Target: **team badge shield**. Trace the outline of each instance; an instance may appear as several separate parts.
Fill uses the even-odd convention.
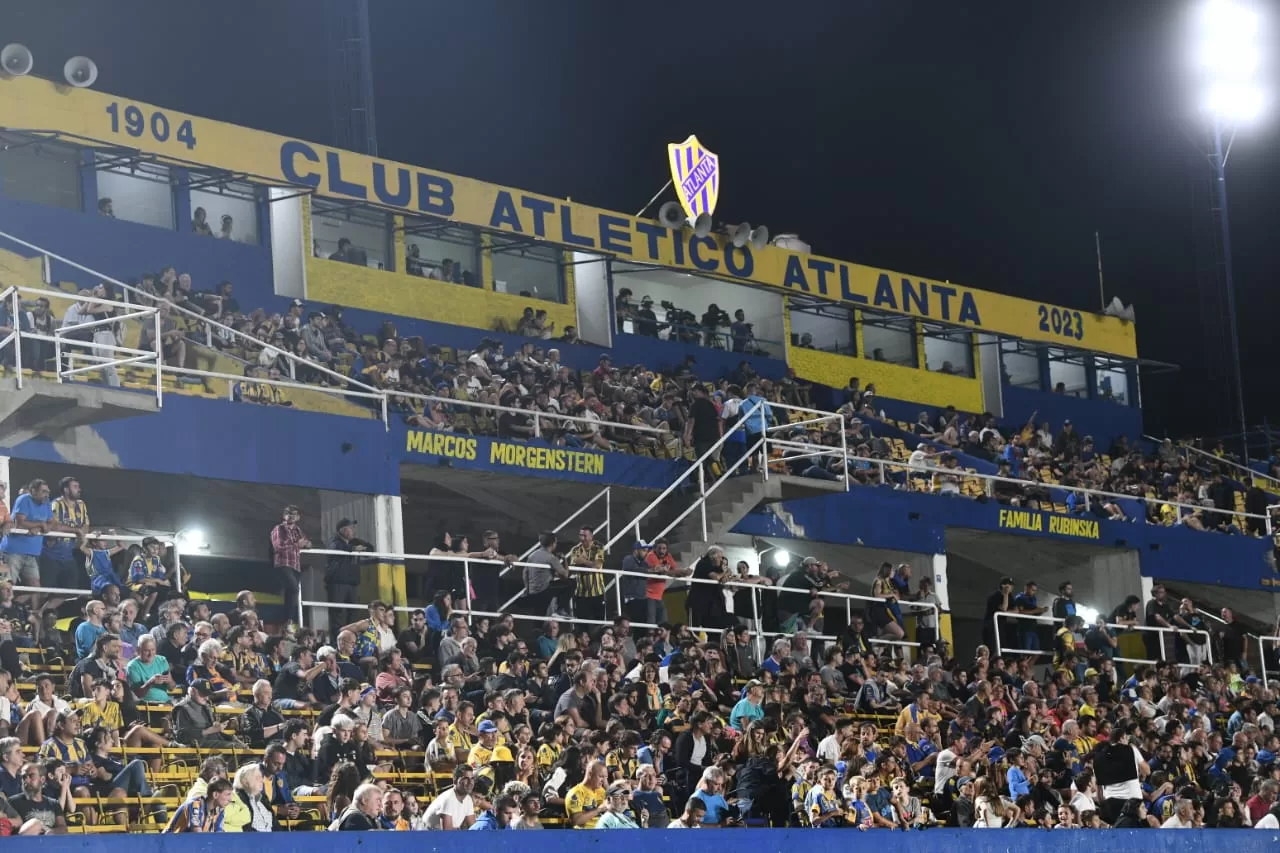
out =
[[[684,142],[668,144],[672,181],[683,209],[690,220],[694,220],[701,214],[713,215],[718,197],[719,173],[719,157],[701,144],[695,135],[690,135]]]

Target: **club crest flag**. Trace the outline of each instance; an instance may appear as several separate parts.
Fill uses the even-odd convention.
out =
[[[719,157],[701,144],[695,135],[690,135],[684,142],[668,144],[668,148],[673,184],[682,207],[690,220],[694,220],[701,214],[713,215],[718,197],[719,179]]]

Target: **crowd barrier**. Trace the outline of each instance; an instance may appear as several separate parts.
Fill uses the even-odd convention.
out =
[[[763,640],[793,636],[786,633],[760,630],[763,595],[803,592],[792,588],[781,588],[763,584],[682,577],[668,581],[668,590],[678,590],[684,585],[705,584],[749,591],[752,605],[751,622],[757,654],[761,660],[768,652]],[[444,555],[359,552],[360,558],[401,562],[422,560],[458,563],[462,564],[465,588],[472,588],[473,572],[480,568],[496,572],[508,565],[517,570],[527,566],[545,568],[539,564]],[[625,613],[620,585],[615,582],[622,577],[655,578],[653,574],[606,568],[598,570],[566,566],[572,574],[596,572],[611,576],[613,595],[606,598],[606,604],[614,607],[603,620],[572,618],[575,623],[599,626],[611,625],[613,617]],[[496,610],[477,608],[473,602],[455,602],[454,611],[474,617],[511,615],[515,621],[546,623],[548,614],[520,613],[523,591]],[[862,609],[868,604],[884,604],[884,599],[837,591],[821,591],[819,596],[845,608],[847,618],[853,615],[855,607]],[[301,583],[299,589],[299,621],[303,625],[303,612],[306,607],[366,612],[367,606],[301,599]],[[901,601],[900,606],[904,611],[931,615],[935,626],[940,615],[939,607],[931,603]],[[305,556],[335,556],[351,558],[352,552],[323,549],[305,549],[300,553]],[[873,638],[873,644],[919,648],[916,641]],[[833,635],[809,633],[811,639],[828,641],[838,639]],[[655,624],[632,620],[632,627],[646,629],[659,627]],[[722,628],[696,628],[714,634],[724,633]],[[396,607],[397,612],[411,612],[419,607]]]
[[[42,260],[45,285],[53,285],[52,262],[56,260],[119,289],[121,301],[83,297],[67,292],[20,286],[0,291],[0,298],[11,299],[13,316],[18,316],[18,289],[53,299],[111,305],[119,316],[91,323],[55,329],[55,335],[47,336],[17,329],[0,342],[0,352],[10,342],[19,351],[18,339],[45,341],[57,347],[57,381],[115,366],[131,366],[153,370],[158,404],[162,401],[161,384],[164,374],[206,381],[212,379],[228,382],[228,398],[234,399],[237,386],[250,385],[313,392],[352,400],[375,411],[389,430],[394,400],[416,400],[472,414],[518,413],[531,418],[534,438],[573,423],[583,435],[604,427],[638,436],[642,440],[673,444],[675,456],[683,455],[682,437],[664,429],[565,415],[549,415],[497,405],[378,388],[312,360],[272,347],[266,342],[169,301],[158,298],[124,282],[0,230],[0,238],[39,254]],[[252,349],[270,348],[288,364],[288,379],[273,379],[165,364],[158,352],[71,340],[65,337],[68,331],[89,329],[112,322],[152,322],[159,341],[160,320],[158,304],[165,303],[173,316],[180,317],[192,327],[183,338],[191,344],[216,353],[228,354],[214,342],[235,342]],[[298,371],[310,371],[325,377],[328,385],[297,382]],[[21,388],[23,366],[19,352],[16,367]],[[63,366],[62,347],[68,347],[67,366]],[[237,359],[247,367],[252,363]]]
[[[678,830],[587,830],[501,833],[433,832],[426,836],[412,832],[369,832],[353,835],[318,833],[273,833],[268,846],[276,853],[345,853],[356,846],[364,853],[398,853],[423,844],[440,853],[515,853],[585,853],[620,843],[638,843],[658,849],[679,850],[683,853],[718,853],[727,848],[763,851],[805,850],[809,853],[844,853],[851,848],[873,847],[880,853],[925,853],[937,849],[965,850],[970,853],[1076,853],[1104,849],[1124,850],[1128,853],[1197,853],[1226,850],[1236,853],[1270,853],[1280,842],[1280,833],[1273,830],[1185,830],[1161,832],[1119,829],[1101,830],[991,830],[938,828],[915,832],[794,829],[747,829],[705,829],[694,834]],[[203,835],[77,835],[16,838],[8,843],[34,844],[47,853],[204,853],[216,849],[221,853],[250,853],[261,842],[255,835],[221,834],[215,843]]]
[[[112,533],[99,530],[93,530],[84,535],[86,540],[100,539],[106,542],[140,543],[146,538],[156,538],[168,549],[173,551],[173,567],[170,578],[173,582],[175,592],[183,592],[183,583],[180,570],[181,550],[178,534],[154,536]],[[81,597],[92,597],[96,594],[89,588],[69,588],[31,587],[15,585],[14,590],[19,593],[35,593]],[[47,538],[55,538],[78,539],[77,534],[64,532],[53,532],[41,535]],[[12,528],[9,533],[26,534],[26,530],[22,528]],[[121,580],[128,583],[127,571]]]
[[[1168,651],[1176,647],[1170,635],[1199,635],[1205,639],[1206,663],[1214,664],[1212,636],[1206,631],[1136,625],[1132,626],[1108,622],[1105,626],[1120,631],[1134,631],[1160,634],[1160,659],[1136,658],[1113,656],[1113,661],[1138,665],[1154,665],[1166,662],[1175,662],[1168,659]],[[1054,649],[1034,649],[1005,646],[1002,640],[1001,621],[1007,619],[1028,621],[1040,625],[1061,625],[1065,623],[1065,619],[1010,612],[1000,612],[994,622],[994,632],[996,643],[995,655],[1015,654],[1020,655],[1051,656]],[[1195,668],[1199,664],[1177,664],[1182,668]]]

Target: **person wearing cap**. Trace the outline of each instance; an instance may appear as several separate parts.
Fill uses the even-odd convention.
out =
[[[299,526],[300,512],[296,505],[287,505],[282,511],[282,521],[272,529],[270,536],[273,564],[282,584],[286,618],[291,620],[297,617],[299,610],[301,575],[302,570],[300,550],[311,547],[311,542]]]
[[[358,589],[361,578],[361,558],[330,555],[327,559],[325,575],[325,583],[329,601],[335,603],[354,604],[358,603]],[[356,537],[355,533],[358,522],[350,518],[341,518],[336,527],[336,534],[329,543],[329,550],[356,553],[375,550],[370,543]]]
[[[467,756],[466,763],[474,768],[492,762],[514,762],[511,752],[507,746],[498,744],[499,728],[497,724],[491,720],[486,719],[479,722],[477,729],[477,741],[471,748]]]
[[[658,338],[663,324],[660,324],[652,307],[654,303],[652,297],[646,294],[641,301],[640,308],[634,312],[634,322],[635,334],[652,338]]]
[[[647,559],[651,546],[642,540],[636,540],[633,545],[632,552],[623,559],[621,570],[626,573],[618,578],[623,605],[623,613],[633,620],[639,622],[645,621],[647,615],[646,596],[646,578],[640,575],[649,574]]]
[[[190,684],[186,698],[175,705],[172,713],[175,740],[186,745],[201,748],[247,750],[248,746],[236,739],[223,735],[224,724],[216,720],[210,699],[217,691],[207,679],[198,679]]]
[[[173,586],[167,577],[167,571],[160,558],[165,546],[155,537],[145,537],[141,543],[141,551],[130,563],[128,584],[130,589],[139,601],[140,619],[146,621],[152,612],[161,591]]]
[[[641,808],[637,817],[639,822],[630,818],[626,813],[630,803],[631,793],[627,783],[618,780],[609,786],[605,794],[604,810],[594,826],[598,829],[634,829],[647,827],[649,814],[647,809]]]

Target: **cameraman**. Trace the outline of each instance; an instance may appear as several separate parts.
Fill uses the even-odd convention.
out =
[[[645,295],[641,301],[641,307],[635,313],[635,331],[636,335],[658,338],[660,326],[655,313],[652,309],[653,303],[651,296]]]
[[[704,347],[723,349],[725,344],[721,339],[718,328],[730,326],[730,320],[726,312],[719,308],[717,304],[711,303],[701,319],[701,324],[704,334]]]
[[[754,352],[753,324],[746,322],[744,309],[737,309],[734,315],[734,321],[730,327],[730,334],[732,341],[732,350],[736,353]]]

